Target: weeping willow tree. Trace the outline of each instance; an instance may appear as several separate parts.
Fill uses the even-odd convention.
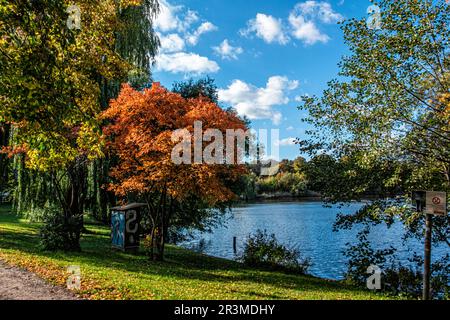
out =
[[[151,67],[158,50],[160,43],[153,26],[153,20],[159,12],[159,3],[155,0],[144,0],[141,6],[135,7],[129,7],[119,11],[119,15],[122,22],[123,26],[116,36],[115,50],[134,67],[128,72],[127,79],[122,79],[108,80],[103,77],[99,77],[99,83],[102,89],[101,94],[101,105],[103,109],[107,108],[110,99],[117,97],[122,82],[126,81],[132,85],[135,89],[141,89],[151,82]],[[113,193],[107,191],[104,187],[111,182],[108,176],[110,168],[116,164],[116,160],[113,155],[109,154],[92,163],[89,168],[88,203],[90,211],[97,220],[107,223],[109,220],[109,208],[115,204],[115,197]]]
[[[6,155],[2,154],[0,154],[0,193],[4,192],[4,190],[6,190],[8,186],[9,176],[9,161]],[[5,123],[0,123],[0,149],[7,146],[8,144],[10,132],[10,125],[9,125]]]
[[[1,106],[0,122],[2,147],[8,145],[17,147],[9,153],[11,158],[8,162],[3,154],[0,158],[0,166],[3,185],[5,176],[12,176],[13,196],[13,208],[15,212],[36,218],[45,208],[59,205],[63,202],[77,206],[76,211],[91,210],[96,217],[105,220],[107,216],[108,206],[114,199],[101,187],[108,182],[108,173],[113,157],[92,156],[85,153],[77,155],[78,146],[69,144],[81,142],[96,148],[97,155],[102,154],[99,141],[95,141],[95,135],[72,139],[68,136],[74,132],[67,131],[67,135],[62,135],[58,141],[65,140],[70,147],[67,155],[75,160],[62,170],[56,165],[45,170],[40,170],[39,160],[30,166],[30,154],[20,152],[24,130],[16,124],[23,120],[31,128],[28,133],[27,148],[37,152],[33,154],[38,160],[40,152],[50,152],[58,153],[57,143],[51,140],[52,135],[50,131],[41,131],[37,134],[36,126],[42,130],[44,120],[39,112],[32,114],[31,110],[38,110],[38,95],[48,95],[42,98],[42,102],[47,101],[50,106],[55,104],[55,108],[48,110],[48,116],[53,117],[52,110],[59,108],[60,98],[50,99],[52,89],[46,91],[33,87],[29,80],[22,77],[18,83],[9,82],[22,68],[26,75],[33,64],[44,74],[51,67],[58,68],[57,56],[54,60],[52,49],[64,51],[64,41],[60,42],[56,31],[65,27],[67,18],[66,10],[68,2],[59,0],[36,1],[32,2],[24,0],[18,2],[2,11],[1,22],[2,34],[17,42],[13,52],[4,42],[0,50],[2,71],[6,71],[1,81],[14,90],[0,92],[2,102],[11,102],[11,108]],[[105,44],[100,43],[94,55],[98,54],[95,67],[85,68],[85,76],[89,78],[91,105],[99,104],[88,111],[89,119],[82,114],[75,115],[71,121],[96,126],[95,132],[98,138],[100,124],[95,122],[96,115],[107,106],[109,100],[117,95],[119,84],[127,81],[135,85],[142,86],[151,79],[150,68],[159,46],[159,41],[153,28],[153,21],[159,9],[158,2],[154,0],[142,0],[138,6],[135,0],[126,5],[111,1],[74,1],[81,7],[82,23],[94,23],[96,19],[108,13],[114,24],[94,35],[104,34]],[[32,48],[37,52],[46,51],[47,56],[39,62],[14,66],[10,60],[12,54],[24,55],[24,47],[33,45],[24,40],[27,33],[42,43]],[[26,103],[30,108],[30,113],[21,115],[13,114],[14,104],[10,92],[18,97],[22,97],[24,87],[36,94],[36,99]],[[87,26],[79,31],[64,31],[61,37],[67,36],[69,43],[84,32],[90,33]],[[60,94],[66,94],[70,105],[76,105],[77,101],[73,95],[79,89],[76,84]],[[48,31],[49,36],[41,37],[35,26]],[[14,123],[17,128],[9,135],[9,125],[1,124]],[[50,11],[54,21],[46,20]],[[36,25],[31,24],[32,20],[39,21]],[[11,163],[8,170],[5,163]]]

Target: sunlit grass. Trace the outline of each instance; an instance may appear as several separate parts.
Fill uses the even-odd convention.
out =
[[[207,256],[169,245],[166,252],[166,260],[162,262],[150,262],[143,252],[135,255],[112,250],[110,246],[109,229],[105,226],[86,224],[89,233],[82,236],[82,252],[69,253],[63,252],[45,252],[40,249],[39,244],[38,224],[28,222],[10,213],[8,207],[2,206],[0,210],[0,258],[12,264],[26,268],[59,285],[64,285],[67,277],[66,268],[71,265],[81,266],[82,275],[82,287],[78,294],[83,297],[91,299],[383,299],[383,296],[349,286],[342,283],[306,276],[290,275],[283,273],[248,269],[236,262]]]

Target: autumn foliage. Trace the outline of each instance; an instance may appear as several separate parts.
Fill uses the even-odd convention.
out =
[[[245,124],[235,114],[225,111],[206,98],[185,99],[180,95],[169,91],[155,82],[151,89],[146,89],[142,92],[138,92],[128,85],[123,85],[118,98],[112,101],[109,108],[103,113],[103,117],[112,123],[104,128],[104,133],[111,138],[108,144],[109,150],[119,158],[118,165],[112,169],[111,176],[115,182],[109,185],[109,189],[124,198],[128,195],[137,195],[148,203],[153,227],[150,236],[150,243],[158,252],[157,258],[162,258],[165,239],[170,222],[175,214],[176,205],[189,197],[195,197],[211,206],[234,199],[235,195],[227,186],[226,181],[233,181],[246,171],[242,165],[211,164],[175,164],[171,158],[172,151],[177,142],[172,140],[172,133],[178,129],[185,129],[193,133],[195,121],[202,121],[203,130],[210,128],[219,129],[225,137],[226,129],[239,129],[246,130]]]
[[[38,0],[0,1],[0,125],[5,124],[11,133],[0,152],[15,157],[20,165],[16,180],[28,187],[16,190],[30,197],[14,197],[16,201],[35,207],[32,199],[45,203],[57,203],[62,211],[52,213],[62,219],[54,224],[45,221],[46,226],[59,231],[48,233],[56,236],[62,234],[68,241],[62,245],[71,250],[80,250],[79,240],[81,235],[83,216],[87,204],[88,184],[88,162],[103,156],[103,142],[98,118],[109,82],[120,81],[125,78],[133,66],[126,56],[118,52],[118,34],[123,33],[126,26],[122,13],[126,10],[133,10],[136,5],[144,2],[128,0],[120,1],[110,0],[94,1],[90,0],[68,1]],[[45,200],[29,188],[33,183],[49,186]],[[69,22],[73,20],[71,6],[78,8],[80,26],[72,28]],[[38,175],[43,184],[24,178],[23,172]],[[50,241],[58,245],[63,241]],[[3,159],[0,169],[5,167]],[[52,245],[49,249],[59,249]]]

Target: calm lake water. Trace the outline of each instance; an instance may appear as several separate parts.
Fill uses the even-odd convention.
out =
[[[260,203],[247,205],[233,209],[232,216],[225,225],[217,228],[211,234],[207,233],[196,234],[194,240],[183,244],[183,246],[192,248],[199,244],[202,238],[205,245],[203,252],[209,255],[231,259],[235,258],[233,247],[233,236],[237,237],[238,254],[242,249],[244,241],[248,234],[253,233],[258,229],[265,229],[270,233],[274,233],[279,241],[288,246],[298,248],[304,257],[310,257],[313,263],[310,273],[316,276],[333,279],[341,279],[346,271],[346,259],[342,252],[348,242],[357,243],[356,235],[358,230],[344,230],[337,232],[331,231],[338,212],[353,213],[361,207],[363,203],[354,203],[347,207],[342,208],[334,207],[324,207],[322,202],[316,201],[300,201],[294,202]],[[402,262],[407,263],[407,258],[413,250],[423,255],[423,244],[418,241],[409,241],[406,245],[402,245],[403,226],[399,223],[388,229],[383,226],[378,226],[373,229],[369,238],[375,248],[385,248],[391,245],[398,248],[397,254]],[[448,248],[443,246],[438,248],[433,248],[432,257],[442,256]]]

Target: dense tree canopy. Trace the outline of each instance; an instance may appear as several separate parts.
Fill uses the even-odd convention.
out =
[[[321,98],[305,97],[303,108],[309,111],[310,116],[306,121],[321,129],[311,131],[311,139],[302,143],[303,149],[309,151],[323,149],[332,150],[336,156],[359,152],[360,164],[364,165],[382,159],[394,158],[414,161],[423,166],[433,166],[440,169],[448,188],[450,161],[450,127],[447,111],[448,106],[442,98],[449,92],[450,78],[449,40],[450,32],[450,7],[443,1],[383,0],[378,3],[381,9],[382,21],[381,29],[370,29],[365,20],[349,19],[343,26],[345,41],[349,45],[351,54],[343,58],[340,67],[341,80],[332,80]]]
[[[174,130],[185,129],[187,133],[193,133],[195,121],[201,121],[203,131],[210,129],[219,129],[225,142],[226,129],[246,129],[245,125],[240,119],[218,107],[215,103],[203,97],[187,99],[178,94],[168,91],[155,82],[152,88],[139,92],[127,85],[123,86],[119,97],[111,102],[110,108],[103,113],[103,117],[113,122],[104,129],[106,135],[111,136],[110,149],[121,160],[112,170],[111,175],[116,181],[109,187],[119,196],[137,195],[147,201],[153,226],[151,232],[152,243],[158,250],[158,258],[162,258],[164,244],[171,221],[175,215],[178,204],[192,197],[211,206],[231,200],[235,195],[226,185],[226,180],[236,180],[246,169],[240,165],[194,163],[194,150],[189,157],[192,164],[174,162],[172,158],[173,150],[179,142],[173,139]],[[189,137],[189,149],[195,145],[194,137]],[[200,142],[202,149],[206,147],[206,142]],[[224,152],[224,150],[216,149],[213,153]]]
[[[371,202],[353,215],[341,215],[335,226],[339,228],[350,228],[356,223],[362,223],[367,225],[385,223],[389,226],[398,218],[407,226],[405,236],[423,239],[424,225],[424,214],[416,213],[411,204],[410,195],[411,190],[429,190],[450,191],[450,123],[448,115],[448,99],[450,87],[450,6],[443,0],[381,0],[376,2],[380,9],[381,19],[381,28],[374,28],[364,19],[349,19],[342,24],[345,41],[351,52],[341,60],[339,78],[331,81],[321,97],[305,97],[301,108],[309,111],[309,116],[305,121],[312,125],[308,139],[299,142],[302,150],[314,155],[322,155],[313,159],[321,168],[317,174],[326,173],[322,180],[324,194],[333,202],[361,199],[370,191],[380,199]],[[450,217],[446,216],[434,217],[433,239],[436,246],[441,242],[449,244]],[[371,257],[364,257],[363,261],[370,261]]]
[[[126,81],[130,71],[137,68],[147,68],[157,49],[157,40],[150,24],[158,7],[156,1],[78,1],[44,0],[34,1],[20,0],[16,1],[1,1],[0,6],[0,120],[3,128],[12,126],[12,137],[3,151],[10,155],[23,154],[13,162],[18,171],[16,193],[18,202],[24,199],[40,198],[43,192],[46,196],[42,202],[54,200],[47,194],[55,194],[64,215],[63,224],[67,224],[83,214],[88,188],[88,162],[103,155],[103,140],[98,117],[104,98],[108,98],[107,87],[108,82]],[[77,249],[80,227],[75,227],[68,241]],[[69,6],[76,6],[80,19],[73,20],[73,10]],[[34,194],[32,186],[37,180],[40,191]],[[144,47],[135,45],[135,38],[142,42]],[[26,171],[25,166],[33,171]]]
[[[365,20],[349,19],[343,26],[345,41],[349,45],[351,54],[343,58],[340,67],[341,80],[332,80],[321,98],[313,97],[305,97],[302,107],[309,111],[310,117],[306,119],[315,129],[311,130],[309,139],[300,143],[303,150],[312,153],[326,149],[336,157],[349,156],[356,160],[356,168],[367,169],[380,162],[389,161],[393,159],[416,164],[416,188],[449,189],[450,153],[450,125],[448,115],[448,98],[450,82],[449,35],[450,37],[450,6],[443,1],[383,0],[378,3],[382,14],[382,29],[373,29],[368,27]],[[439,181],[431,178],[433,172],[439,172],[442,177]],[[423,172],[430,172],[429,178],[424,176]]]
[[[62,1],[50,1],[18,1],[3,5],[0,29],[0,65],[2,72],[0,76],[0,95],[1,99],[0,120],[13,123],[16,129],[14,137],[14,150],[27,152],[27,162],[29,166],[38,169],[63,168],[83,152],[88,156],[98,156],[101,152],[100,132],[96,124],[96,116],[99,111],[99,88],[97,82],[99,75],[109,79],[127,71],[128,66],[114,50],[114,34],[119,26],[116,17],[117,6],[114,1],[82,1],[78,3],[82,14],[81,29],[69,29],[67,25],[68,16],[66,3]]]
[[[217,87],[215,83],[215,80],[209,77],[201,78],[202,79],[195,80],[191,78],[186,81],[175,82],[173,86],[172,91],[179,94],[185,98],[193,98],[201,96],[209,98],[213,103],[218,103],[218,94]]]

